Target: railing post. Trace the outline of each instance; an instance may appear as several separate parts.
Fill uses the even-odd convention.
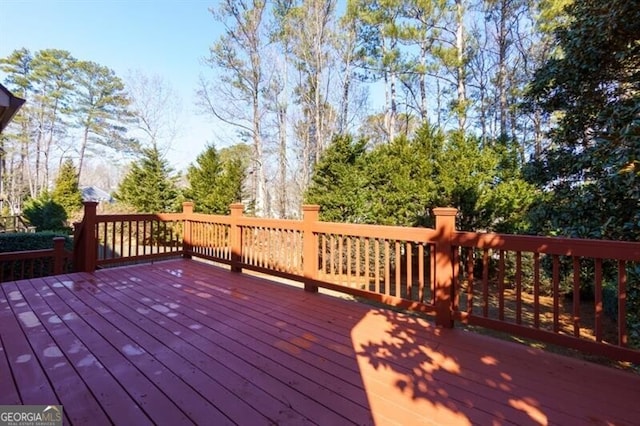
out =
[[[305,291],[314,292],[318,292],[318,287],[309,281],[317,278],[318,262],[318,247],[314,233],[314,229],[313,225],[318,221],[320,207],[317,205],[302,205],[303,217],[303,271],[305,279],[304,285]]]
[[[231,272],[242,272],[241,262],[242,260],[242,230],[238,223],[238,218],[242,217],[244,209],[244,205],[241,203],[235,203],[230,205],[231,219],[230,238],[231,260]]]
[[[65,258],[64,253],[64,249],[65,237],[54,237],[53,240],[54,249],[53,264],[53,275],[61,275],[64,271],[64,262]]]
[[[74,263],[76,271],[85,272],[94,272],[96,268],[97,262],[96,218],[96,211],[98,202],[88,201],[83,202],[84,208],[84,216],[82,222],[77,224],[74,236]]]
[[[193,214],[194,206],[194,202],[183,202],[182,207],[184,229],[183,238],[183,258],[191,259],[192,255],[192,228],[191,215]]]
[[[436,217],[436,222],[435,229],[437,233],[437,240],[435,252],[435,295],[436,317],[436,325],[448,328],[453,328],[453,287],[454,261],[451,242],[455,229],[455,217],[458,209],[453,208],[434,208],[433,211]]]

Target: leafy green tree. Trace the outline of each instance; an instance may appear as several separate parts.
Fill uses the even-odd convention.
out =
[[[538,232],[583,237],[637,240],[640,236],[640,124],[638,113],[640,109],[640,48],[640,10],[636,3],[623,0],[574,1],[566,10],[569,16],[567,25],[557,27],[556,38],[559,53],[538,70],[528,96],[532,105],[541,107],[547,114],[555,114],[559,119],[557,128],[551,133],[552,145],[529,169],[529,179],[547,191],[545,201],[534,209]]]
[[[137,209],[139,212],[154,213],[178,210],[181,200],[181,195],[176,184],[178,177],[174,174],[167,161],[156,147],[143,150],[142,158],[138,161],[133,163],[130,170],[120,184],[114,198]]]
[[[68,217],[82,208],[82,194],[79,188],[78,181],[78,175],[75,167],[71,159],[67,159],[62,165],[58,173],[52,195],[53,201],[63,207],[67,214]]]
[[[315,167],[311,184],[307,190],[304,199],[306,204],[317,204],[321,206],[320,216],[322,220],[336,222],[363,223],[371,223],[370,214],[365,203],[366,171],[367,155],[365,151],[366,140],[359,140],[355,141],[349,136],[339,136],[334,139]]]
[[[406,64],[402,54],[401,45],[403,29],[403,13],[406,6],[404,0],[348,0],[347,5],[347,18],[354,23],[359,44],[358,61],[361,68],[365,70],[365,77],[374,81],[384,80],[386,107],[386,134],[389,140],[395,139],[395,129],[398,110],[397,88],[399,75],[406,70]]]
[[[56,231],[65,230],[65,224],[68,217],[64,207],[54,201],[51,195],[45,191],[39,197],[30,199],[24,203],[23,214],[30,224],[36,227],[36,231]]]
[[[463,135],[455,131],[449,138],[439,158],[439,170],[436,179],[438,187],[435,204],[441,206],[453,206],[459,210],[458,221],[459,229],[471,231],[483,230],[515,233],[526,232],[528,228],[527,211],[538,195],[535,188],[526,182],[521,174],[521,166],[518,160],[518,148],[516,144],[498,141],[488,144],[481,144],[479,138]]]
[[[28,101],[15,119],[20,129],[15,138],[20,145],[16,150],[19,154],[22,171],[27,172],[21,178],[25,180],[18,190],[22,193],[26,187],[30,196],[35,197],[47,189],[49,182],[49,172],[54,148],[59,139],[68,132],[68,116],[73,90],[73,74],[76,60],[68,51],[57,49],[46,49],[38,51],[32,55],[28,49],[20,49],[12,52],[8,57],[0,59],[0,70],[7,74],[7,81],[11,89]],[[16,198],[20,198],[27,194],[16,194]]]
[[[222,160],[214,145],[210,145],[196,158],[196,163],[189,166],[187,173],[187,179],[190,186],[185,193],[185,197],[194,201],[196,210],[204,213],[215,214],[226,214],[230,213],[229,204],[241,201],[244,176],[244,169],[240,159],[230,159],[226,162]]]
[[[341,137],[334,140],[315,170],[312,182],[304,201],[321,205],[321,217],[325,220],[344,222],[412,226],[434,226],[434,219],[431,215],[431,208],[441,206],[456,207],[459,211],[458,228],[464,230],[486,230],[506,232],[523,232],[528,229],[527,210],[538,195],[534,187],[523,180],[516,144],[495,143],[484,147],[476,137],[466,137],[457,131],[447,135],[428,125],[423,125],[413,139],[397,138],[389,144],[378,145],[370,151],[366,151],[366,141],[353,142],[350,137]]]
[[[414,138],[399,137],[388,144],[379,145],[369,154],[366,173],[367,181],[366,199],[371,216],[370,223],[409,226],[430,225],[429,212],[434,202],[436,191],[436,180],[438,168],[438,158],[444,145],[444,135],[429,125],[424,125],[417,132]]]
[[[28,112],[30,104],[26,103],[22,107],[20,112],[13,119],[14,127],[8,126],[0,139],[0,150],[2,154],[0,161],[0,191],[4,196],[7,203],[3,205],[14,211],[19,210],[28,186],[27,179],[22,171],[27,169],[27,156],[30,138]],[[15,94],[26,100],[31,84],[30,79],[32,55],[25,47],[14,51],[5,58],[0,58],[0,70],[6,74],[5,84],[13,90]]]
[[[123,137],[128,120],[126,108],[128,101],[124,95],[124,85],[111,69],[92,62],[78,60],[65,50],[55,49],[43,49],[32,54],[28,49],[22,48],[14,51],[5,58],[0,58],[0,70],[6,76],[4,81],[9,89],[28,101],[15,117],[14,122],[4,134],[0,146],[3,153],[3,163],[0,167],[0,180],[3,184],[3,193],[14,211],[20,211],[23,200],[29,197],[37,197],[40,193],[49,189],[50,180],[49,171],[70,152],[79,153],[78,175],[82,174],[86,155],[90,152],[102,154],[111,152],[126,153],[136,149],[137,141]]]

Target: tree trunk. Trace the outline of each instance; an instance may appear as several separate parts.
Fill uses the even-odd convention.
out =
[[[542,140],[543,136],[542,127],[542,116],[540,108],[536,107],[533,118],[534,130],[534,159],[540,159],[542,152]]]
[[[79,154],[78,177],[78,181],[80,182],[81,175],[82,173],[86,148],[88,142],[89,128],[87,124],[84,129],[82,142],[81,145]]]
[[[279,188],[278,195],[278,216],[284,219],[287,215],[287,193],[286,189],[287,149],[287,144],[288,98],[288,63],[289,59],[285,47],[283,78],[283,89],[285,92],[283,101],[276,100],[276,107],[278,119],[279,135],[278,164],[278,184]]]
[[[338,130],[339,134],[344,134],[347,129],[351,85],[353,60],[353,37],[355,37],[353,32],[349,30],[347,45],[344,54],[344,71],[342,89],[342,94],[340,104],[340,115],[338,121]]]
[[[508,112],[506,83],[507,39],[507,33],[506,22],[507,16],[508,0],[501,0],[500,7],[500,17],[498,37],[499,58],[497,82],[499,94],[499,111],[500,133],[501,138],[507,137],[507,116]]]
[[[420,59],[421,69],[421,73],[419,81],[420,99],[420,117],[422,122],[426,122],[428,120],[427,101],[426,99],[427,95],[426,82],[427,78],[426,65],[427,61],[426,58],[429,53],[427,47],[427,42],[422,40],[421,45],[421,52]]]
[[[261,216],[265,214],[265,177],[263,159],[263,154],[261,133],[259,107],[258,93],[256,92],[253,102],[253,133],[255,173],[254,178],[255,179],[253,191],[254,195],[254,207],[256,216]]]
[[[466,124],[466,76],[464,58],[464,51],[465,47],[464,38],[464,7],[463,0],[456,0],[456,41],[457,63],[456,77],[457,81],[457,99],[458,109],[457,113],[459,130],[464,131]]]
[[[397,79],[396,72],[392,70],[390,77],[390,103],[389,126],[389,143],[395,139],[396,124],[397,118],[397,102],[396,83]]]

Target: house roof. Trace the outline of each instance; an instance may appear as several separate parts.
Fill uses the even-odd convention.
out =
[[[0,83],[0,134],[5,129],[19,109],[25,102],[25,100],[15,96],[6,88]]]
[[[101,189],[94,186],[85,186],[80,188],[82,195],[83,201],[110,202],[114,201],[109,193]]]

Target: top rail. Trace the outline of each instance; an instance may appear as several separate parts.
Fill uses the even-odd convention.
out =
[[[319,233],[345,235],[366,238],[373,238],[388,239],[429,243],[435,243],[438,239],[438,234],[434,229],[426,228],[417,228],[393,226],[366,225],[364,224],[350,224],[326,222],[316,222],[313,227],[314,232]]]
[[[544,254],[605,259],[612,259],[628,261],[640,261],[640,244],[635,242],[613,241],[533,236],[490,233],[456,232],[452,242],[455,246],[468,247],[476,247],[482,249],[500,249],[514,251],[538,253]]]
[[[162,221],[177,221],[186,219],[186,216],[182,213],[148,213],[144,214],[119,214],[97,215],[96,220],[97,223],[135,221],[155,220]]]

